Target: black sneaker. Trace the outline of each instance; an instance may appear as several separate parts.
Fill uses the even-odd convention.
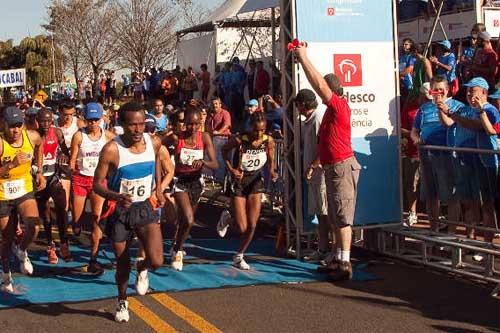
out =
[[[343,261],[338,264],[338,268],[335,270],[329,273],[329,279],[332,281],[338,281],[351,280],[353,275],[352,266],[350,262],[347,262]]]
[[[94,275],[99,276],[103,274],[104,272],[104,268],[96,261],[90,261],[87,270],[87,272]]]

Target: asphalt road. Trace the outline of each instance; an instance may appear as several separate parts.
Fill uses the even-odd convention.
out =
[[[127,325],[113,322],[115,299],[71,304],[36,305],[0,310],[0,332],[154,332],[310,332],[450,332],[455,333],[500,332],[500,301],[489,296],[492,286],[466,280],[420,267],[376,257],[370,253],[355,251],[354,260],[369,264],[365,270],[380,278],[374,281],[331,283],[281,284],[154,294],[130,298],[131,319]],[[199,226],[193,230],[193,237],[214,237],[214,226],[220,208],[202,207],[198,215]],[[272,227],[263,224],[259,229],[258,235],[265,235]]]

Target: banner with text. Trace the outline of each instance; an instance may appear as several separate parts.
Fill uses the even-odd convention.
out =
[[[297,30],[298,39],[308,43],[308,56],[321,74],[334,73],[343,81],[344,95],[352,110],[351,121],[353,149],[362,168],[359,181],[355,221],[355,225],[385,224],[399,222],[401,217],[400,196],[399,142],[398,133],[397,81],[393,11],[393,0],[388,0],[296,0]],[[311,87],[300,68],[297,90]]]
[[[12,87],[21,86],[25,86],[25,77],[26,77],[24,68],[19,69],[5,70],[0,70],[0,88]]]

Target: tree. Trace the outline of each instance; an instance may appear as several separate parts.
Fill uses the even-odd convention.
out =
[[[114,15],[115,19],[112,25],[113,37],[120,51],[118,59],[119,64],[125,67],[141,71],[150,66],[160,67],[165,65],[174,52],[176,39],[174,29],[178,22],[178,17],[173,7],[163,0],[114,0]]]

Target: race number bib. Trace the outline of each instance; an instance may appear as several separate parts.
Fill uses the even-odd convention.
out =
[[[83,158],[82,163],[83,169],[91,172],[95,171],[96,168],[98,164],[99,157],[97,156],[88,156]]]
[[[264,151],[256,154],[252,154],[244,153],[242,155],[241,166],[243,171],[247,171],[249,172],[256,171],[262,168],[267,161],[267,153]]]
[[[21,197],[26,194],[25,183],[23,179],[19,180],[7,181],[3,183],[3,190],[5,199],[9,200],[13,200]]]
[[[182,148],[180,152],[180,160],[181,164],[191,166],[195,160],[203,160],[204,154],[203,150],[184,148]]]
[[[130,180],[126,179],[122,179],[120,185],[120,194],[129,194],[132,198],[132,202],[139,202],[144,201],[151,196],[152,174],[143,178]]]

